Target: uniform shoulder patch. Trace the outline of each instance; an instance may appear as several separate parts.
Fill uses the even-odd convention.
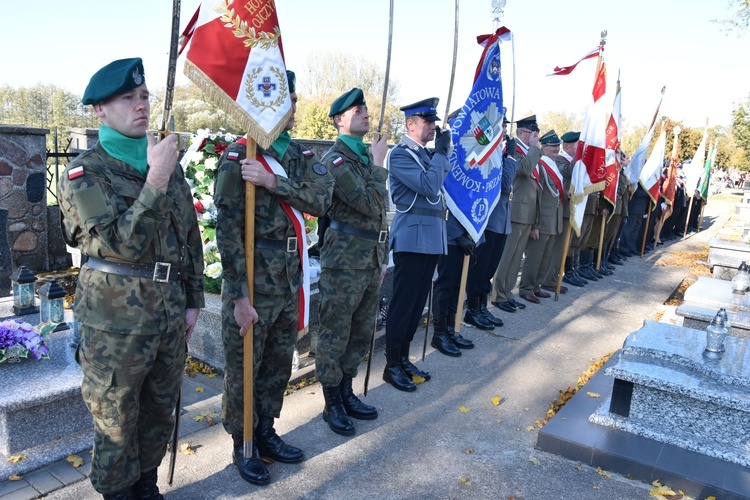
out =
[[[344,161],[344,159],[340,156],[331,161],[334,166],[340,166]]]
[[[79,166],[72,168],[68,170],[68,179],[71,180],[75,179],[84,175],[85,174],[83,165],[79,165]]]
[[[230,151],[229,153],[228,151],[226,158],[231,161],[237,161],[239,157],[239,152],[234,151]]]
[[[315,163],[312,168],[315,173],[319,175],[324,175],[328,172],[325,166],[319,163]]]
[[[311,157],[315,154],[312,151],[308,150],[303,150],[302,153],[305,157]]]

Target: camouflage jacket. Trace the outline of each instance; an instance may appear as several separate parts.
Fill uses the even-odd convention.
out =
[[[372,156],[368,154],[370,162],[366,164],[344,143],[339,139],[335,143],[332,149],[324,158],[324,163],[335,179],[332,204],[327,214],[331,219],[351,226],[357,229],[377,233],[388,230],[385,205],[388,195],[386,185],[388,170],[380,166],[374,166]],[[344,269],[373,269],[387,262],[387,237],[380,243],[376,240],[368,239],[330,228],[326,231],[321,251],[321,264],[323,268]]]
[[[304,213],[319,216],[323,215],[330,205],[333,189],[333,177],[310,151],[292,140],[283,158],[279,159],[272,149],[265,151],[258,147],[258,154],[266,154],[277,159],[287,174],[287,178],[276,176],[277,188],[273,193],[262,187],[255,187],[255,239],[284,240],[294,235],[294,226],[278,201],[283,201]],[[246,158],[246,146],[235,142],[220,157],[215,179],[214,201],[218,210],[216,236],[223,269],[223,293],[232,298],[249,296],[245,263],[244,237],[245,183],[242,178],[240,161]],[[284,295],[302,286],[303,278],[298,252],[260,248],[256,245],[254,249],[254,293],[273,295]],[[236,159],[228,159],[229,153],[237,153]]]
[[[200,308],[204,307],[203,286],[203,250],[200,232],[190,190],[180,167],[176,166],[166,194],[147,183],[144,176],[128,164],[112,157],[98,143],[69,163],[58,185],[63,234],[67,243],[80,249],[82,255],[116,261],[149,265],[160,261],[182,267],[187,273],[187,280],[162,283],[148,279],[105,273],[82,265],[77,286],[75,308],[77,320],[91,327],[110,332],[148,335],[162,333],[183,321],[185,308]],[[83,167],[83,175],[78,175],[71,170]]]

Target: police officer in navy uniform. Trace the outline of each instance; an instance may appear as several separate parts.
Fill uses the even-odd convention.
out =
[[[441,188],[450,167],[451,136],[449,131],[441,131],[434,125],[439,119],[436,110],[438,98],[429,98],[400,108],[405,113],[407,133],[389,153],[386,162],[389,173],[390,191],[396,210],[389,237],[389,245],[393,252],[394,271],[393,278],[393,292],[386,327],[386,354],[387,362],[383,375],[384,380],[400,390],[409,392],[417,390],[412,378],[415,374],[429,381],[430,375],[420,370],[409,361],[409,348],[422,314],[438,259],[447,252],[445,209]],[[435,139],[434,153],[424,146]]]

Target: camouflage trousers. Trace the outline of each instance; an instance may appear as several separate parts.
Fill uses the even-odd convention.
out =
[[[130,486],[138,480],[142,472],[151,470],[159,466],[166,452],[166,447],[174,426],[173,413],[182,376],[186,353],[184,328],[158,335],[115,334],[80,325],[81,339],[76,355],[84,375],[82,386],[82,396],[93,417],[95,434],[90,479],[96,491],[102,494],[112,493]]]
[[[316,376],[323,386],[338,386],[344,373],[355,378],[359,366],[368,350],[373,331],[379,299],[381,269],[331,269],[327,268],[322,271],[318,284],[320,301],[320,327],[316,355]]]
[[[255,294],[253,305],[259,315],[259,321],[253,326],[254,390],[253,423],[257,425],[258,415],[279,418],[283,403],[284,394],[291,374],[293,353],[298,330],[298,313],[297,292],[290,292],[286,295],[271,295]],[[244,397],[244,339],[239,334],[239,326],[234,319],[234,301],[222,293],[222,338],[225,356],[224,385],[222,400],[222,419],[225,430],[231,434],[243,435]]]

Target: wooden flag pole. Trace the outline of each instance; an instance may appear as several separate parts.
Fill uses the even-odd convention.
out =
[[[604,233],[604,229],[606,224],[606,216],[602,213],[602,224],[600,229],[599,242],[597,254],[596,265],[597,272],[601,265],[601,254],[603,242]],[[599,54],[597,58],[597,62],[595,76],[595,84],[601,69],[603,56],[602,55],[602,51],[600,48]],[[600,47],[603,47],[606,43],[607,30],[603,30],[601,33],[600,43]]]
[[[694,200],[694,196],[691,196],[690,199],[686,220],[684,231],[682,237],[683,241],[686,237],[687,233],[690,222],[690,218],[692,209],[692,207]]]
[[[645,247],[647,243],[648,228],[649,228],[652,209],[650,209],[647,213],[647,218],[643,234],[642,242],[640,252],[640,257],[642,258],[645,252]]]
[[[562,282],[565,270],[565,263],[568,253],[569,246],[571,241],[572,233],[572,225],[569,223],[565,235],[565,243],[563,248],[562,257],[557,278],[555,294],[554,300],[557,301],[559,297],[560,289],[561,291]]]
[[[461,319],[463,311],[464,294],[466,286],[470,259],[470,255],[464,255],[461,278],[460,279],[460,284],[454,325],[454,329],[456,332],[460,332],[461,323]]]
[[[252,449],[254,426],[253,418],[254,398],[254,343],[253,324],[251,323],[245,332],[243,340],[244,415],[243,422],[244,446],[243,450],[244,458],[248,459],[252,458]],[[248,296],[251,306],[254,302],[254,242],[255,220],[255,186],[250,182],[245,182],[245,223],[244,227],[245,243],[245,264],[247,276]],[[257,150],[256,141],[248,135],[247,140],[247,158],[255,159]]]

